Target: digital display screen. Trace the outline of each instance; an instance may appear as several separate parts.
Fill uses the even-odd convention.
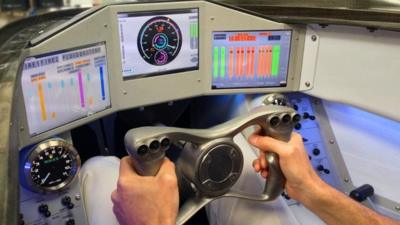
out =
[[[65,50],[32,57],[26,58],[24,62],[21,81],[26,112],[30,135],[36,135],[78,119],[89,116],[95,113],[111,107],[109,91],[105,42],[98,44],[69,50]]]
[[[239,88],[286,87],[287,83],[287,78],[291,41],[291,30],[275,30],[273,31],[253,31],[217,32],[213,32],[212,37],[212,70],[212,89]]]
[[[124,78],[135,78],[187,71],[198,69],[199,62],[198,39],[199,28],[198,23],[199,14],[198,9],[182,9],[178,10],[147,12],[123,13],[118,13],[120,45],[122,64],[122,73]]]

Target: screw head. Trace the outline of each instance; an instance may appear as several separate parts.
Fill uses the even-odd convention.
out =
[[[348,183],[349,181],[349,179],[348,178],[344,178],[344,182]]]
[[[334,144],[336,142],[332,139],[330,139],[329,142],[330,144]]]
[[[308,81],[306,81],[305,84],[306,87],[310,87],[311,85],[312,84]]]
[[[311,38],[311,40],[315,42],[317,40],[317,36],[316,35],[312,35]]]
[[[395,206],[395,210],[398,211],[400,211],[400,206]]]

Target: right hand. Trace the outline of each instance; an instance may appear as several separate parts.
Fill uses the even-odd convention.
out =
[[[323,183],[312,167],[306,151],[305,150],[302,138],[300,134],[293,132],[289,141],[290,142],[283,142],[267,136],[261,136],[259,131],[257,131],[249,137],[248,142],[260,150],[259,158],[253,161],[253,166],[256,172],[260,172],[265,179],[268,175],[267,167],[268,167],[265,155],[266,152],[273,152],[279,154],[279,163],[282,171],[286,178],[286,182],[285,187],[287,192],[290,197],[300,202],[304,199]]]
[[[120,171],[117,185],[117,189],[112,192],[113,211],[121,225],[153,225],[157,224],[170,225],[175,225],[179,204],[179,196],[174,164],[166,158],[164,160],[156,176],[142,176],[138,175],[135,169],[134,164],[130,157],[126,156],[120,160]]]

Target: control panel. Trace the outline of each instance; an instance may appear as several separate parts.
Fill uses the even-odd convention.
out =
[[[327,152],[328,151],[323,139],[321,131],[321,126],[318,121],[316,113],[315,108],[316,103],[321,104],[320,100],[314,99],[308,96],[301,94],[289,94],[290,101],[292,105],[298,114],[302,116],[302,120],[294,125],[294,131],[299,133],[302,135],[304,144],[310,160],[313,167],[321,178],[326,182],[332,186],[337,188],[339,187],[337,174],[335,174],[335,170],[331,162],[330,157]],[[287,200],[289,205],[297,203],[297,202],[293,200],[286,193],[282,193],[283,197]],[[322,116],[321,113],[317,115]]]
[[[81,163],[80,158],[76,150],[71,144],[64,140],[59,138],[54,138],[42,142],[32,147],[28,147],[20,151],[20,182],[21,186],[20,191],[20,224],[45,225],[63,225],[86,224],[86,216],[82,200],[81,202],[80,184],[77,178]]]

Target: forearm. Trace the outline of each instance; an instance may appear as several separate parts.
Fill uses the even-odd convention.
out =
[[[362,205],[328,185],[322,181],[318,181],[318,184],[309,189],[300,201],[308,208],[321,218],[323,221],[329,225],[351,225],[355,224],[362,225],[400,225],[400,223],[380,215],[372,210]]]

